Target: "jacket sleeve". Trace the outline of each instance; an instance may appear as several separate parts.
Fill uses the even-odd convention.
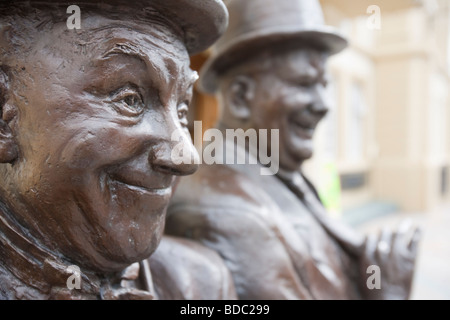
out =
[[[153,255],[149,259],[149,263],[155,289],[158,299],[163,300],[233,300],[237,299],[236,293],[232,277],[224,262],[217,253],[197,243],[190,240],[172,237],[168,236],[164,236],[159,246]]]
[[[285,245],[281,239],[279,230],[268,219],[263,207],[258,213],[251,205],[242,204],[238,209],[229,206],[221,207],[200,207],[185,205],[171,207],[166,226],[166,233],[193,239],[216,251],[224,260],[233,277],[239,299],[309,299],[310,295],[305,287],[300,281]]]

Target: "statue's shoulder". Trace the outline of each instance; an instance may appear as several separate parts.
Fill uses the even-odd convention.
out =
[[[164,236],[157,250],[149,259],[150,267],[152,272],[155,289],[160,299],[167,300],[177,299],[178,300],[228,300],[237,298],[232,277],[223,260],[217,253],[198,243],[186,239]]]
[[[268,193],[249,176],[225,165],[203,166],[196,174],[182,179],[168,208],[165,232],[169,234],[195,239],[207,239],[218,236],[226,238],[234,237],[237,229],[247,232],[277,235],[277,223],[274,217],[281,216],[281,208],[273,201],[272,196]]]
[[[251,211],[260,212],[263,207],[270,207],[274,205],[269,194],[249,176],[230,167],[225,165],[203,165],[194,175],[182,178],[175,193],[168,212],[183,211],[206,211],[210,212],[225,211]]]
[[[3,300],[47,300],[48,296],[42,293],[35,288],[28,286],[21,281],[6,269],[0,265],[0,301]],[[1,255],[0,260],[1,262]]]

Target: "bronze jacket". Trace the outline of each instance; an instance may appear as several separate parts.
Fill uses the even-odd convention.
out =
[[[52,252],[28,237],[11,217],[4,206],[0,205],[0,300],[45,300],[49,299],[80,300],[106,299],[104,300],[167,299],[237,299],[231,275],[219,255],[211,250],[197,243],[184,239],[178,239],[165,235],[155,253],[148,259],[132,265],[121,272],[115,274],[90,271],[79,266],[79,287],[68,288],[68,279],[76,274],[69,268],[77,264],[66,260],[62,256]],[[69,283],[77,284],[74,277]]]
[[[325,214],[313,186],[299,172],[297,177],[306,186],[301,193],[297,192],[278,176],[260,176],[260,165],[215,165],[202,165],[197,173],[189,177],[182,178],[168,211],[166,233],[196,240],[218,252],[224,259],[233,276],[239,298],[244,299],[357,299],[361,297],[358,287],[359,269],[357,261],[359,253],[363,245],[363,239],[338,221],[334,221]],[[312,206],[306,199],[316,198]]]

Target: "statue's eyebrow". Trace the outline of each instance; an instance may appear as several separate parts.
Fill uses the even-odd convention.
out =
[[[165,72],[160,72],[161,67],[158,66],[158,62],[165,65],[161,68],[168,68],[167,65],[168,61],[164,59],[153,61],[149,58],[149,56],[136,45],[132,43],[124,41],[125,42],[116,42],[113,47],[107,50],[101,57],[102,60],[106,60],[112,56],[121,55],[135,58],[142,62],[148,69],[152,70],[152,77],[155,77],[156,82],[165,83],[171,87],[174,85],[178,84],[169,73]],[[199,77],[197,71],[191,71],[189,77],[182,82],[186,85],[185,90],[187,90],[194,86]]]
[[[188,86],[186,87],[190,88],[193,87],[196,82],[199,78],[199,76],[198,72],[193,70],[190,74],[191,74],[190,79],[188,79]]]
[[[185,83],[186,84],[181,87],[180,86],[180,90],[183,90],[183,95],[190,95],[193,89],[196,82],[199,78],[198,72],[194,70],[191,70],[191,71],[187,77]]]
[[[114,43],[116,44],[112,48],[106,51],[101,57],[102,60],[106,60],[111,57],[118,55],[134,58],[143,63],[151,74],[151,77],[157,82],[166,82],[162,75],[164,73],[158,72],[159,68],[139,47],[127,42]]]
[[[113,56],[118,55],[122,55],[135,58],[142,62],[146,67],[153,71],[152,75],[158,77],[157,81],[161,81],[165,80],[159,76],[158,68],[149,58],[145,53],[136,46],[131,43],[115,43],[114,47],[106,51],[100,58],[105,60]]]
[[[102,59],[106,59],[112,56],[119,54],[136,57],[137,58],[147,65],[149,62],[147,55],[146,55],[134,45],[127,43],[116,43],[113,48],[110,49],[105,52],[101,57]]]

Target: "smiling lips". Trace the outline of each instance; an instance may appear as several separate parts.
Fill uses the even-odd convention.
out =
[[[172,176],[168,176],[160,174],[150,175],[139,173],[118,173],[109,175],[110,180],[133,191],[136,191],[148,194],[158,195],[163,196],[170,195],[172,191],[172,187],[174,179]]]
[[[296,118],[290,118],[289,122],[295,129],[295,133],[296,131],[297,135],[305,139],[312,139],[314,134],[314,132],[320,119],[315,119],[308,117],[309,118],[303,117],[300,117]]]
[[[171,185],[170,187],[162,188],[153,188],[151,189],[127,183],[117,180],[112,180],[119,184],[124,186],[129,189],[135,191],[137,191],[148,194],[163,196],[170,195],[172,191]]]

